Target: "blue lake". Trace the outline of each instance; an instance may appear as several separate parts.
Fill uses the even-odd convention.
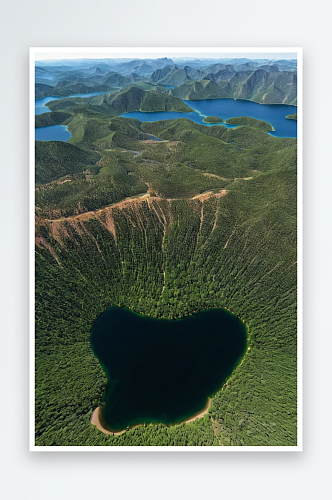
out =
[[[121,117],[135,118],[141,121],[156,121],[181,118],[187,118],[199,124],[207,126],[212,126],[215,124],[208,124],[203,121],[206,116],[218,116],[224,121],[230,118],[243,116],[247,116],[266,121],[272,125],[275,131],[269,133],[270,135],[278,137],[297,137],[297,121],[286,119],[287,115],[297,113],[297,106],[277,104],[271,105],[263,105],[249,101],[229,99],[208,99],[210,100],[192,101],[183,101],[195,111],[187,113],[177,112],[142,112],[138,111],[123,113]],[[60,125],[44,127],[36,129],[36,140],[54,140],[67,142],[71,135],[66,126]],[[50,101],[62,99],[65,97],[48,96],[40,99],[35,99],[35,115],[49,112],[47,105]],[[95,93],[71,95],[67,97],[77,97],[86,98],[102,94],[104,92],[95,92]],[[224,124],[228,129],[236,126]]]
[[[71,135],[71,134],[68,130],[67,126],[63,125],[53,125],[55,126],[50,126],[35,128],[35,141],[56,141],[67,142]]]
[[[200,101],[182,100],[195,111],[187,113],[177,112],[142,112],[138,111],[134,112],[123,113],[121,117],[135,118],[141,121],[157,121],[169,119],[186,118],[205,126],[213,126],[213,124],[208,124],[203,121],[206,116],[217,116],[225,120],[236,117],[247,116],[266,121],[272,125],[275,130],[269,134],[278,137],[297,137],[297,124],[296,120],[285,119],[287,115],[297,113],[297,106],[277,104],[269,105],[260,104],[245,100],[223,99],[209,99]],[[228,129],[232,126],[224,124]]]

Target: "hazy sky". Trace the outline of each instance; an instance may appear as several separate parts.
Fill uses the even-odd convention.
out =
[[[219,49],[212,50],[208,48],[206,52],[203,52],[204,49],[185,49],[175,50],[171,48],[166,51],[160,48],[153,49],[149,48],[136,50],[131,48],[114,49],[118,52],[107,49],[90,49],[82,48],[82,50],[74,49],[63,50],[59,49],[46,49],[35,48],[35,61],[47,60],[70,59],[82,59],[86,58],[93,59],[112,58],[110,59],[121,58],[127,58],[132,59],[137,58],[150,59],[163,57],[174,58],[213,58],[217,59],[224,58],[273,59],[297,59],[297,53],[284,48],[285,52],[271,52],[271,48],[267,49],[260,49],[256,52],[246,51],[234,49],[225,49],[225,52]]]

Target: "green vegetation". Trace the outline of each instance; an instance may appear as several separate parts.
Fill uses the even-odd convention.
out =
[[[48,96],[53,96],[64,97],[73,94],[81,94],[97,92],[108,92],[114,90],[114,86],[109,84],[98,85],[87,85],[84,83],[78,81],[74,82],[63,80],[58,83],[55,87],[39,83],[36,83],[35,88],[35,94],[36,98],[40,98]]]
[[[136,86],[129,86],[114,94],[104,96],[103,101],[109,105],[119,114],[131,111],[173,111],[188,112],[193,110],[180,100],[174,97],[155,90],[146,91]]]
[[[36,183],[52,183],[46,186],[38,186],[36,193],[36,202],[40,215],[50,218],[53,212],[65,216],[76,214],[99,208],[148,191],[166,198],[189,198],[206,191],[225,188],[237,177],[247,178],[257,174],[255,170],[265,171],[270,165],[274,154],[273,163],[280,167],[290,154],[293,160],[295,139],[283,139],[277,141],[260,130],[253,127],[245,127],[230,129],[219,125],[208,127],[183,119],[143,123],[137,120],[115,117],[108,119],[86,118],[76,114],[67,126],[73,135],[69,143],[49,142],[41,142],[36,144]],[[164,141],[147,144],[144,140],[149,139],[151,134],[157,136]],[[265,122],[249,119],[258,127],[264,126]]]
[[[181,99],[190,100],[194,100],[213,99],[220,98],[229,97],[226,91],[218,84],[208,79],[204,79],[200,81],[192,80],[188,81],[181,85],[169,91],[170,94]]]
[[[133,161],[129,155],[122,155],[116,152],[105,152],[102,160],[98,162],[98,165],[70,162],[72,151],[76,154],[77,147],[71,146],[75,150],[66,151],[69,166],[73,163],[75,164],[75,171],[63,171],[62,177],[46,185],[38,185],[35,194],[38,215],[50,218],[61,216],[67,216],[88,211],[115,203],[127,197],[131,197],[147,191],[149,187],[136,175],[132,175],[131,165]],[[94,154],[91,159],[95,159],[99,156]],[[85,151],[79,150],[85,155]]]
[[[189,112],[193,110],[177,98],[166,94],[157,90],[145,90],[137,86],[132,85],[124,88],[118,91],[100,95],[89,98],[68,98],[50,102],[48,106],[51,111],[63,111],[86,116],[110,117],[119,115],[125,112],[136,111],[170,111]]]
[[[36,183],[48,183],[65,175],[80,172],[88,166],[93,165],[100,159],[100,155],[95,152],[85,151],[70,144],[57,141],[35,141],[35,175]]]
[[[35,116],[35,128],[49,126],[57,125],[65,123],[67,119],[72,117],[72,115],[71,114],[63,112],[51,112],[49,113],[45,113],[38,115]]]
[[[127,110],[180,105],[177,100],[135,87],[90,99],[66,99],[50,103],[50,109],[72,114],[67,123],[73,135],[69,143],[36,143],[36,207],[38,218],[36,229],[36,445],[47,445],[130,445],[296,445],[296,379],[296,140],[272,137],[265,132],[266,124],[242,117],[241,127],[229,129],[221,125],[208,127],[184,119],[145,123],[115,116]],[[98,315],[113,303],[153,317],[176,318],[210,307],[226,307],[244,320],[249,327],[249,350],[241,364],[213,400],[208,415],[194,422],[168,428],[160,424],[134,428],[119,436],[105,436],[89,423],[92,412],[101,402],[106,377],[89,347],[89,332]],[[149,190],[150,198],[102,208]],[[149,134],[157,136],[162,142],[144,143]],[[91,210],[99,210],[94,214],[77,216]]]
[[[230,78],[219,80],[215,78],[215,75],[208,75],[200,80],[187,80],[175,88],[168,91],[171,95],[187,100],[199,100],[204,99],[227,98],[246,99],[265,104],[279,103],[296,105],[297,99],[297,77],[296,72],[289,71],[283,71],[275,73],[268,73],[262,69],[258,69],[255,71],[245,71],[233,74]]]
[[[285,117],[288,119],[297,120],[297,113],[292,114],[288,115]]]
[[[35,90],[36,98],[53,95],[64,97],[73,94],[81,94],[91,92],[114,92],[125,87],[134,85],[144,90],[157,90],[182,99],[209,99],[226,97],[230,98],[249,99],[253,101],[268,104],[275,103],[296,104],[297,94],[297,83],[296,62],[280,61],[259,64],[255,61],[244,63],[237,61],[225,64],[219,63],[210,65],[207,61],[195,61],[195,68],[188,65],[175,65],[172,60],[164,61],[159,60],[151,64],[151,61],[141,63],[133,61],[114,66],[111,62],[101,62],[100,65],[84,69],[73,66],[52,67],[48,68],[53,77],[51,80],[42,78],[45,73],[45,68],[36,67],[36,81]]]
[[[245,126],[249,126],[265,132],[272,131],[274,130],[272,126],[267,122],[255,119],[256,118],[248,117],[235,117],[237,118],[232,118],[227,120],[226,123],[229,124]]]
[[[60,446],[144,446],[295,445],[297,416],[296,365],[296,139],[270,137],[271,124],[248,117],[228,119],[227,123],[240,126],[230,129],[220,125],[208,127],[183,119],[148,122],[118,117],[126,111],[192,111],[181,99],[196,99],[233,97],[266,103],[279,102],[296,105],[296,71],[280,71],[276,65],[257,69],[249,64],[235,67],[218,64],[201,70],[172,66],[156,69],[148,78],[132,73],[127,76],[98,67],[92,72],[59,73],[53,86],[36,83],[36,97],[102,91],[107,93],[89,98],[66,98],[48,103],[51,112],[36,116],[36,127],[66,123],[72,135],[69,142],[36,142],[36,444]],[[106,436],[90,424],[91,413],[101,402],[107,379],[89,346],[89,332],[98,315],[113,303],[153,317],[175,319],[209,307],[226,307],[245,321],[249,328],[249,349],[242,362],[212,401],[208,415],[194,422],[174,426],[154,425],[136,427],[119,436]],[[222,123],[219,117],[206,117],[206,123]],[[146,142],[153,135],[162,141]],[[145,192],[149,198],[136,198]],[[296,119],[296,114],[286,117]]]
[[[222,123],[223,121],[222,119],[216,116],[207,116],[209,117],[205,117],[203,121],[207,123]]]
[[[36,99],[51,95],[52,95],[53,87],[49,85],[40,83],[35,85],[35,97]]]

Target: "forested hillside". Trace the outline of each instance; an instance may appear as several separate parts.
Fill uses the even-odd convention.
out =
[[[184,119],[145,123],[115,116],[132,107],[174,109],[180,101],[171,96],[131,87],[127,90],[95,97],[87,101],[67,99],[50,103],[50,109],[71,115],[61,115],[72,134],[70,143],[44,142],[36,145],[36,444],[60,446],[177,445],[251,446],[297,445],[296,325],[296,140],[268,136],[269,124],[244,117],[231,122],[240,126],[228,130],[224,125],[203,126]],[[140,426],[117,436],[103,434],[90,424],[91,413],[100,403],[107,379],[89,346],[89,332],[98,315],[111,304],[129,307],[134,311],[160,318],[178,318],[209,307],[228,308],[249,326],[249,348],[242,362],[213,399],[208,415],[191,423],[168,427],[161,425]]]

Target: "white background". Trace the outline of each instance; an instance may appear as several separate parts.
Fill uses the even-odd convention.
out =
[[[3,3],[1,11],[0,107],[1,229],[1,307],[2,321],[0,360],[0,495],[6,499],[90,499],[94,495],[117,499],[226,498],[263,500],[329,497],[331,429],[330,372],[331,335],[330,314],[331,252],[331,211],[332,183],[330,114],[331,55],[329,3],[319,0],[307,6],[300,2],[237,1],[224,3],[220,0],[206,2],[108,1],[81,2],[60,0],[53,2],[21,0]],[[300,46],[304,48],[304,309],[304,451],[300,453],[152,453],[28,453],[28,50],[29,46],[128,46],[265,47]]]

